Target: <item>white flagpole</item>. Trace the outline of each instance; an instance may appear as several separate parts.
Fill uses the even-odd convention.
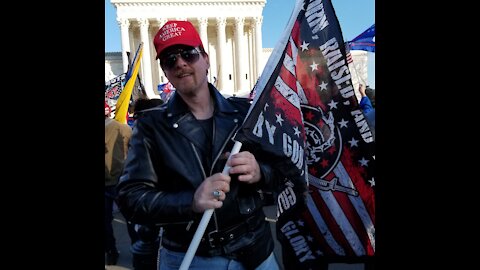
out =
[[[179,269],[180,270],[187,270],[189,267],[197,249],[198,249],[199,244],[209,222],[214,210],[212,209],[207,209],[204,213],[197,229],[190,244],[185,256]],[[227,161],[230,159],[232,155],[239,152],[242,145],[242,142],[236,141],[229,156]],[[225,165],[224,170],[223,168],[222,174],[228,175],[228,172],[231,166]]]
[[[246,120],[261,94],[267,82],[280,58],[284,48],[289,40],[290,34],[299,12],[302,8],[303,0],[296,0],[294,10],[290,18],[285,31],[280,39],[277,43],[264,68],[257,82],[257,87],[260,91],[256,93],[253,101],[245,118]],[[201,238],[205,231],[209,221],[213,213],[213,209],[207,209],[204,213],[199,225],[180,267],[179,270],[187,270],[199,245]],[[235,144],[228,159],[234,154],[239,152],[242,145],[242,142],[235,141]],[[229,166],[225,166],[222,172],[224,174],[228,174]]]

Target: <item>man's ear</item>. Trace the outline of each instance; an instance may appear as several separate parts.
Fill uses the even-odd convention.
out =
[[[207,69],[211,68],[210,67],[209,57],[207,53],[204,53],[205,56],[203,57],[206,57]]]

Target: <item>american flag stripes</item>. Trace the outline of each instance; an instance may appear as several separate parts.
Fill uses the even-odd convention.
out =
[[[345,47],[346,53],[347,64],[349,64],[353,62],[353,59],[350,51],[350,47],[348,43],[345,43]]]

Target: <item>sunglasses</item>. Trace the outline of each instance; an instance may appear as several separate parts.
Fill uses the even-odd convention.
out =
[[[170,53],[165,56],[160,58],[161,63],[162,65],[165,69],[171,69],[174,67],[177,60],[179,56],[185,61],[190,64],[192,64],[198,61],[201,51],[196,48],[195,48],[188,50],[184,50],[180,49],[171,53]]]

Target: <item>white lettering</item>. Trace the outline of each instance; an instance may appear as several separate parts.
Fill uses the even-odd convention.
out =
[[[295,224],[291,221],[289,221],[280,229],[284,234],[289,241],[294,250],[294,251],[301,262],[302,262],[308,259],[315,259],[312,252],[305,239],[302,235],[298,234],[300,233]]]
[[[287,210],[294,205],[295,205],[296,201],[296,196],[292,188],[291,187],[287,187],[286,189],[281,192],[278,196],[277,203],[278,208],[277,215],[281,214],[282,213],[286,210]]]
[[[348,98],[354,95],[354,90],[352,86],[350,85],[344,88],[339,88],[340,94],[341,92],[342,97],[347,98]]]
[[[322,51],[322,53],[327,59],[327,64],[328,68],[331,73],[332,79],[334,79],[337,86],[343,98],[351,98],[354,94],[354,90],[350,83],[351,77],[350,72],[347,66],[339,48],[339,45],[335,38],[332,38],[326,42],[319,47]],[[345,82],[345,86],[341,85]]]
[[[264,120],[263,112],[261,112],[258,117],[257,121],[253,129],[252,133],[256,136],[260,138],[261,138],[263,134],[263,130],[262,128]]]
[[[266,119],[265,121],[265,126],[268,134],[269,140],[269,141],[273,146],[274,144],[274,135],[276,128],[275,126],[270,124]]]
[[[373,136],[367,123],[362,112],[359,110],[355,110],[350,113],[354,116],[354,119],[356,124],[359,129],[359,131],[363,140],[368,143],[373,142]]]
[[[329,23],[325,15],[323,4],[321,0],[317,0],[310,2],[305,13],[306,19],[312,31],[312,34],[315,34],[329,25]]]
[[[261,112],[258,117],[257,121],[253,129],[252,133],[257,136],[257,137],[262,138],[263,134],[263,125],[265,122],[265,127],[267,131],[269,142],[270,144],[274,145],[274,132],[275,134],[276,127],[270,124],[268,120],[267,121],[263,115],[263,112]]]
[[[338,48],[338,44],[335,37],[334,37],[327,41],[319,47],[322,52],[323,55],[325,55],[331,51],[332,50],[334,50]]]
[[[161,35],[162,41],[165,41],[169,39],[177,36],[181,36],[184,31],[186,31],[187,30],[183,27],[177,27],[177,24],[175,23],[171,23],[173,24],[166,25],[162,28],[162,32],[163,31]]]
[[[303,165],[304,157],[304,150],[297,141],[292,139],[287,133],[283,133],[283,151],[286,156],[291,158],[291,161],[295,164],[298,169],[301,169]]]
[[[339,84],[347,79],[340,81],[342,77],[341,76],[343,73],[349,74],[349,71],[347,66],[345,65],[338,70],[340,71],[336,71],[334,70],[331,74],[333,79],[336,80],[336,84]],[[344,79],[345,77],[345,76],[343,77]],[[350,77],[347,78],[350,79]]]

